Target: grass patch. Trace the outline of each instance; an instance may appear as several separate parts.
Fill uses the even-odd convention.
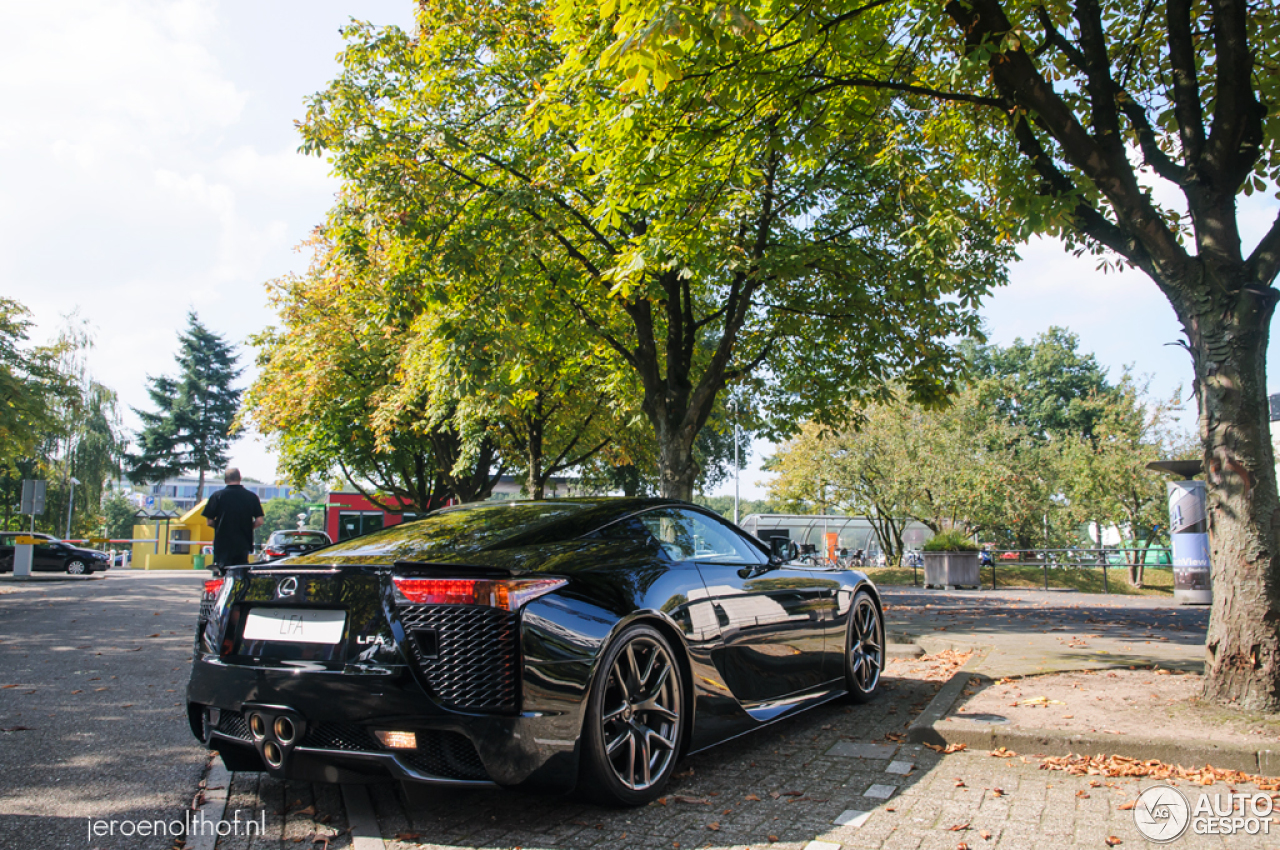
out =
[[[1129,585],[1127,567],[1114,566],[1107,569],[1108,589],[1111,594],[1135,595],[1171,596],[1173,592],[1173,572],[1171,567],[1145,567],[1144,588],[1135,588]],[[1102,567],[1049,567],[1049,587],[1092,593],[1104,593]],[[1031,565],[997,565],[996,572],[998,588],[1044,588],[1044,572],[1042,567]],[[863,570],[874,583],[889,586],[913,585],[913,571],[909,568],[868,567]],[[991,568],[985,567],[980,570],[983,588],[991,588]],[[916,571],[919,581],[923,582],[923,569]]]

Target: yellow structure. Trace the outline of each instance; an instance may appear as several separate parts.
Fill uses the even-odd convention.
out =
[[[151,570],[193,569],[193,555],[212,545],[214,530],[201,514],[208,500],[201,502],[180,517],[167,521],[168,538],[166,542],[166,520],[153,520],[145,525],[135,525],[132,533],[135,539],[158,539],[158,543],[134,543],[132,547],[132,564]],[[211,555],[206,555],[206,566],[211,562]]]

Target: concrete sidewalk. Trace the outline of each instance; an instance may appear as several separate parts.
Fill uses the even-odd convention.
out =
[[[930,653],[945,649],[972,649],[976,653],[951,679],[909,727],[908,741],[939,746],[960,745],[987,751],[1002,747],[1021,753],[1111,755],[1185,765],[1202,765],[1266,776],[1280,775],[1280,741],[1233,742],[1218,740],[1204,729],[1172,728],[1154,716],[1137,725],[1144,731],[1119,735],[1087,728],[1063,718],[1057,728],[1020,728],[1012,718],[996,715],[968,718],[955,710],[962,698],[999,681],[1063,672],[1132,668],[1201,673],[1209,609],[1177,605],[1170,600],[1150,597],[1107,596],[1058,591],[928,591],[912,588],[883,588],[888,629],[898,655],[909,654],[912,647]]]
[[[974,662],[968,671],[993,678],[1023,676],[1071,670],[1137,666],[1158,666],[1190,672],[1202,672],[1204,643],[1210,609],[1199,606],[1178,606],[1169,598],[1088,594],[1069,591],[939,591],[887,586],[880,588],[886,608],[886,625],[891,642],[919,645],[924,650],[983,647],[989,650],[984,658]]]

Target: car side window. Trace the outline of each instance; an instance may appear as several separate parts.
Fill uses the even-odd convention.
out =
[[[727,526],[701,513],[680,508],[662,508],[639,515],[637,519],[659,543],[665,553],[675,561],[703,561],[711,563],[758,565],[767,563],[767,557]]]

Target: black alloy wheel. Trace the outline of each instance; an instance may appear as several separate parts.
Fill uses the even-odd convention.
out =
[[[91,571],[84,560],[80,558],[74,558],[67,563],[66,568],[66,572],[71,575],[85,575],[90,573]]]
[[[682,717],[683,687],[674,651],[665,637],[649,626],[634,626],[624,631],[607,649],[592,687],[585,720],[582,789],[587,795],[607,804],[638,806],[657,798],[673,774],[683,735]]]
[[[845,670],[849,699],[859,703],[869,701],[877,691],[885,660],[885,646],[884,627],[880,612],[870,594],[863,590],[856,594],[850,611]]]

